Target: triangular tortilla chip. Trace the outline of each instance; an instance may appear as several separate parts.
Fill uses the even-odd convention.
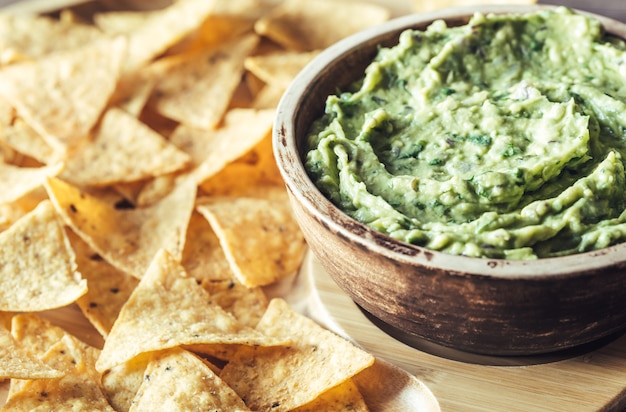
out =
[[[160,81],[156,84],[154,92],[149,104],[158,112],[164,116],[187,125],[207,129],[216,127],[221,120],[228,106],[234,91],[240,82],[244,70],[243,65],[244,60],[258,43],[258,37],[252,33],[225,44],[217,49],[211,49],[194,52],[163,59],[154,64],[152,69],[159,75]]]
[[[264,348],[241,347],[234,357],[224,368],[220,376],[226,382],[243,398],[252,410],[288,411],[311,402],[321,394],[345,381],[375,362],[374,356],[358,348],[348,341],[323,328],[310,319],[293,311],[284,300],[277,298],[271,301],[267,310],[256,329],[272,336],[293,336],[294,342],[288,347]],[[256,365],[252,373],[249,365]]]
[[[217,281],[203,282],[202,286],[208,291],[211,296],[211,301],[217,304],[236,318],[240,323],[253,328],[257,325],[267,308],[268,300],[262,288],[258,287],[247,287],[233,280],[226,281]]]
[[[62,50],[70,50],[78,48],[102,37],[103,33],[93,26],[47,17],[24,14],[0,13],[0,64],[6,64],[25,59],[39,58],[48,54]]]
[[[266,36],[288,49],[299,51],[308,51],[324,49],[343,38],[369,27],[383,22],[389,19],[391,11],[381,6],[363,1],[305,0],[286,0],[255,23],[255,30],[261,35]]]
[[[323,393],[313,401],[305,405],[292,410],[292,412],[307,412],[330,411],[366,412],[370,411],[357,386],[352,379],[348,380],[337,386]]]
[[[169,194],[156,204],[145,208],[118,208],[61,180],[52,178],[46,184],[49,195],[59,212],[71,228],[102,257],[117,268],[139,279],[146,270],[158,250],[164,248],[178,258],[182,256],[187,226],[194,206],[196,190],[195,184],[189,180],[183,181]]]
[[[220,244],[219,240],[207,220],[199,212],[193,212],[188,228],[187,237],[183,253],[182,264],[188,274],[193,277],[202,284],[213,281],[228,281],[234,278],[234,274]]]
[[[102,336],[106,337],[113,325],[121,309],[138,283],[138,279],[127,274],[112,266],[95,252],[77,235],[68,230],[68,237],[75,252],[78,269],[88,283],[88,292],[78,299],[76,303],[89,321]]]
[[[199,27],[213,10],[215,0],[179,0],[166,8],[148,15],[141,24],[127,32],[129,43],[128,57],[124,64],[124,73],[132,72],[143,66],[155,57]]]
[[[241,398],[212,371],[201,359],[189,352],[181,349],[171,349],[157,354],[153,357],[144,374],[150,378],[144,380],[133,402],[132,411],[137,412],[144,411],[151,412],[156,410],[181,411],[201,410],[206,411],[250,411]]]
[[[76,270],[75,256],[52,204],[48,201],[44,201],[36,209],[25,216],[8,229],[0,234],[0,311],[41,311],[68,305],[87,292],[86,282]]]
[[[0,203],[8,203],[13,201],[42,186],[48,177],[56,176],[61,170],[62,164],[34,168],[18,167],[0,162]]]
[[[316,56],[319,54],[319,51],[303,52],[283,51],[265,55],[261,55],[248,57],[244,63],[245,67],[259,78],[269,85],[282,88],[286,88],[303,68]]]
[[[163,250],[158,253],[137,287],[123,308],[106,341],[95,368],[101,372],[123,363],[143,353],[187,345],[218,343],[254,345],[262,346],[288,344],[289,340],[286,336],[279,339],[270,338],[237,322],[233,317],[216,304],[210,304],[211,297],[195,280],[187,275],[182,267],[168,252]]]
[[[291,210],[289,202],[285,193],[283,198],[279,200],[241,197],[237,198],[223,197],[210,198],[197,206],[197,210],[207,218],[218,237],[238,281],[249,287],[267,285],[294,273],[300,266],[305,250],[305,241]]]
[[[7,401],[5,409],[15,411],[52,410],[92,411],[114,411],[103,394],[99,380],[99,376],[95,373],[91,360],[93,356],[75,340],[67,336],[50,348],[42,360],[51,366],[65,371],[65,376],[53,379],[30,380],[23,384],[19,391],[13,392]]]
[[[201,182],[221,171],[227,164],[236,160],[252,150],[271,133],[271,129],[275,113],[274,109],[261,110],[247,109],[232,109],[226,113],[223,124],[216,130],[206,130],[180,125],[175,129],[170,139],[176,146],[190,155],[195,168],[191,173],[197,182]]]
[[[133,403],[133,400],[143,381],[144,377],[144,373],[152,354],[148,353],[137,356],[124,363],[115,366],[102,375],[102,384],[106,395],[111,405],[117,411],[129,411]]]
[[[56,378],[63,376],[63,372],[50,367],[35,357],[25,348],[16,342],[9,331],[0,325],[0,379],[5,378],[27,379]]]
[[[75,145],[88,136],[108,101],[117,83],[121,63],[126,52],[126,41],[121,38],[99,41],[77,49],[51,54],[35,61],[28,61],[8,66],[0,71],[0,95],[16,108],[20,116],[56,149],[63,150]]]
[[[133,181],[164,174],[179,170],[186,166],[189,161],[189,156],[175,147],[164,138],[131,115],[118,108],[111,108],[105,113],[99,127],[95,130],[91,139],[78,146],[67,160],[63,172],[59,175],[63,179],[79,186],[89,186],[94,185],[103,186],[115,183]]]

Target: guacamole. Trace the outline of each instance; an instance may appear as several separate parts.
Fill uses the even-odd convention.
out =
[[[442,21],[435,21],[425,31],[407,30],[400,35],[397,46],[380,49],[361,80],[327,98],[324,116],[314,122],[309,133],[305,166],[313,181],[331,201],[353,218],[394,238],[439,251],[476,257],[528,259],[565,255],[603,248],[626,240],[626,202],[624,162],[626,158],[626,47],[623,41],[605,34],[599,21],[562,8],[517,15],[474,15],[466,26],[449,27]]]

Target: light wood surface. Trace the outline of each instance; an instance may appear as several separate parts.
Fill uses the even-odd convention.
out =
[[[546,411],[582,411],[621,410],[626,407],[626,336],[622,336],[599,348],[574,355],[542,356],[531,358],[497,358],[467,354],[434,347],[444,355],[432,354],[433,350],[427,351],[415,349],[396,340],[374,325],[352,301],[336,285],[316,260],[309,254],[303,270],[303,276],[309,284],[301,287],[310,289],[312,293],[307,303],[309,315],[330,329],[351,339],[372,353],[412,373],[431,390],[439,402],[442,411]]]

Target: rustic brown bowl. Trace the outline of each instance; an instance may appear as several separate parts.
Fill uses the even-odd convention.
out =
[[[445,19],[449,25],[465,24],[474,11],[502,13],[531,11],[551,6],[490,7],[453,9],[398,18],[343,40],[322,53],[303,70],[284,95],[278,108],[274,133],[275,156],[289,192],[296,218],[312,251],[342,290],[371,315],[403,334],[464,351],[493,355],[531,355],[552,352],[579,346],[619,332],[626,326],[626,243],[597,251],[563,257],[524,261],[484,259],[450,255],[395,240],[352,219],[335,206],[316,188],[303,167],[304,138],[311,121],[322,114],[326,96],[362,77],[364,68],[373,58],[379,45],[391,46],[397,43],[400,32],[408,28],[424,28],[435,19]],[[596,15],[608,32],[626,38],[626,24]]]

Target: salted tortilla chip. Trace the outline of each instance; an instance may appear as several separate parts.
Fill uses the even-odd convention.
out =
[[[102,381],[103,389],[112,407],[117,411],[127,411],[132,407],[133,400],[141,385],[144,379],[144,372],[151,357],[151,353],[147,353],[135,357],[128,361],[113,367],[102,375]]]
[[[217,281],[203,282],[202,285],[209,293],[212,301],[234,316],[240,323],[253,328],[257,325],[267,308],[268,301],[261,287],[257,287],[249,288],[233,280]]]
[[[276,298],[271,301],[267,310],[256,329],[272,336],[292,336],[294,342],[288,347],[264,348],[242,347],[224,368],[219,376],[227,383],[243,398],[251,409],[256,410],[288,411],[309,403],[328,390],[342,383],[374,363],[375,359],[372,355],[358,348],[348,341],[323,328],[310,319],[293,311],[284,300]],[[248,365],[256,365],[252,370]]]
[[[265,55],[249,56],[244,63],[245,68],[253,73],[260,79],[270,85],[282,88],[286,88],[293,80],[297,75],[313,58],[319,54],[319,51],[304,52],[283,51]]]
[[[229,281],[233,279],[234,274],[226,257],[221,247],[219,240],[207,220],[199,213],[194,210],[187,231],[187,238],[185,242],[185,247],[183,251],[182,264],[188,274],[193,277],[202,284],[214,281]]]
[[[75,256],[52,204],[48,201],[44,201],[36,209],[25,216],[8,229],[0,234],[0,311],[41,311],[68,305],[87,292],[86,282],[76,270]]]
[[[58,163],[61,158],[61,154],[56,152],[46,141],[43,137],[18,116],[15,109],[3,99],[0,102],[0,141],[18,152],[22,153],[35,159],[44,164],[49,164]]]
[[[153,411],[157,410],[180,411],[202,410],[207,411],[250,411],[241,398],[212,371],[202,360],[190,352],[180,349],[171,349],[154,355],[145,372],[146,376],[133,402],[132,411]]]
[[[206,203],[199,204],[196,209],[207,218],[218,237],[238,281],[249,287],[267,285],[292,274],[299,268],[305,249],[305,241],[291,210],[288,199],[275,200],[241,197],[234,198],[226,197],[207,198]]]
[[[259,110],[263,109],[272,108],[276,107],[279,103],[286,89],[285,88],[272,85],[267,85],[257,93],[252,103],[251,102],[251,107]]]
[[[351,378],[337,386],[323,393],[313,401],[303,406],[296,408],[291,412],[306,412],[331,411],[369,412],[369,409],[358,388]]]
[[[46,352],[55,344],[63,338],[67,333],[63,328],[54,325],[49,321],[33,313],[24,313],[13,316],[11,327],[11,332],[14,338],[24,346],[28,347],[30,351],[40,357],[43,357]]]
[[[0,325],[0,378],[30,379],[53,378],[58,378],[64,375],[62,372],[47,365],[33,355],[24,347],[15,341],[8,329]]]
[[[390,11],[384,7],[363,1],[349,1],[339,2],[331,0],[286,0],[256,22],[255,29],[260,35],[266,36],[288,49],[299,51],[309,51],[323,49],[348,36],[366,28],[383,22],[389,19]]]
[[[196,190],[195,184],[189,180],[183,181],[169,194],[156,204],[143,208],[118,208],[61,180],[52,178],[47,181],[46,187],[51,198],[57,209],[68,225],[105,260],[119,269],[132,276],[139,278],[144,274],[159,249],[165,249],[178,258],[182,257],[187,226],[194,206]]]
[[[214,8],[215,0],[179,0],[166,8],[150,14],[142,23],[126,33],[129,39],[128,56],[125,62],[123,71],[127,73],[135,71],[195,30],[205,21]]]
[[[75,253],[78,269],[87,281],[88,287],[88,292],[77,300],[77,304],[84,315],[101,335],[106,337],[113,325],[121,309],[138,283],[137,279],[113,267],[87,245],[80,237],[69,230],[68,237]]]
[[[251,52],[258,42],[258,37],[253,34],[249,34],[230,42],[226,43],[215,49],[208,49],[197,52],[192,52],[163,59],[155,63],[152,68],[160,79],[156,85],[151,99],[148,104],[164,116],[190,126],[208,129],[216,127],[221,120],[228,106],[234,91],[240,82],[244,70],[243,65],[244,60]]]
[[[70,50],[78,48],[102,37],[102,32],[93,26],[81,24],[65,20],[58,20],[48,17],[23,14],[0,13],[0,64],[8,64],[21,60],[39,58],[51,53],[63,50]]]
[[[263,138],[259,140],[253,148],[240,157],[221,168],[218,172],[214,174],[210,166],[203,170],[193,172],[197,177],[208,176],[200,185],[203,193],[212,196],[245,196],[256,188],[275,185],[284,188],[284,183],[273,156],[271,132],[268,130]]]
[[[103,186],[121,182],[134,181],[165,174],[184,168],[189,163],[189,156],[175,147],[160,135],[131,115],[121,109],[112,108],[106,111],[100,124],[94,132],[92,137],[78,146],[66,161],[64,171],[60,174],[60,178],[79,186]]]
[[[252,151],[270,136],[275,113],[274,109],[261,110],[247,109],[232,109],[226,113],[223,124],[217,130],[205,130],[181,125],[176,128],[170,138],[171,142],[191,156],[194,169],[191,174],[197,182],[201,182],[221,171],[225,166]],[[269,157],[274,161],[270,152]]]
[[[16,108],[19,114],[55,149],[64,150],[75,145],[88,136],[108,101],[116,85],[119,75],[120,66],[126,51],[126,41],[122,37],[96,42],[80,48],[51,54],[38,60],[14,64],[0,70],[0,95]]]
[[[21,386],[20,390],[12,393],[5,406],[6,410],[19,411],[48,410],[96,411],[114,411],[109,404],[102,391],[99,381],[99,377],[95,372],[91,363],[93,356],[88,350],[75,340],[66,335],[56,344],[51,347],[42,360],[50,366],[65,371],[65,375],[61,378],[49,379],[29,380]]]
[[[0,203],[8,203],[16,200],[42,186],[48,177],[56,176],[61,170],[62,164],[40,167],[18,167],[0,162]]]
[[[137,10],[124,10],[100,12],[94,14],[93,19],[95,25],[104,32],[111,35],[127,34],[141,27],[147,20],[160,18],[164,11],[156,9],[158,10],[147,10],[143,11]]]
[[[168,252],[163,250],[158,253],[137,287],[121,311],[106,341],[95,368],[101,372],[123,363],[143,353],[171,348],[184,345],[219,343],[254,345],[262,346],[288,344],[290,339],[283,337],[277,339],[268,337],[237,322],[234,317],[215,304],[210,303],[210,295],[192,278],[187,275],[182,267]]]

